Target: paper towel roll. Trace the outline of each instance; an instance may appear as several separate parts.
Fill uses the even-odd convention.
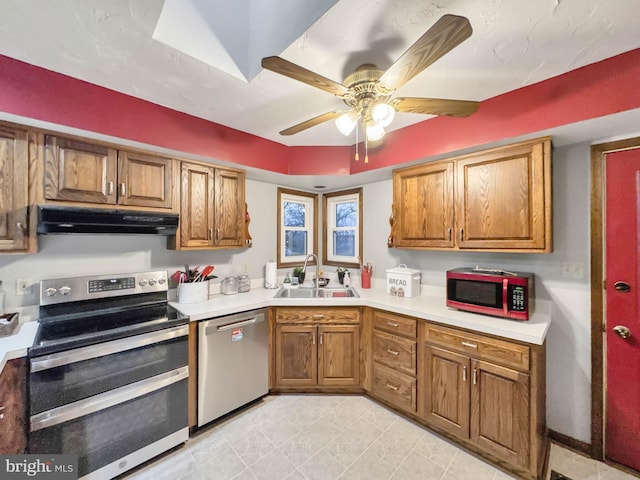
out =
[[[275,262],[270,261],[266,263],[265,268],[265,278],[264,287],[268,289],[273,289],[278,288],[277,273],[277,266]]]

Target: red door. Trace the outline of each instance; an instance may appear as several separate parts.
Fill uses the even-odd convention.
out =
[[[606,347],[605,451],[606,457],[616,462],[640,471],[640,297],[639,293],[640,283],[640,243],[640,148],[607,154],[606,159]]]

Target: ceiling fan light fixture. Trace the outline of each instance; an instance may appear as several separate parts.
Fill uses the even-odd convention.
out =
[[[374,142],[380,140],[385,134],[384,128],[373,120],[369,120],[366,125],[365,131],[366,133],[366,137],[369,142]]]
[[[335,120],[336,128],[345,136],[349,136],[356,126],[358,121],[358,113],[354,110],[349,110]]]
[[[387,103],[378,103],[373,106],[371,112],[371,116],[374,122],[381,127],[386,127],[390,125],[393,121],[395,117],[395,110],[392,106]]]

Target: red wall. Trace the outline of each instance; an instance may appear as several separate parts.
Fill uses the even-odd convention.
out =
[[[0,55],[0,111],[35,119],[181,151],[243,166],[296,175],[346,175],[398,164],[593,118],[633,109],[640,108],[640,48],[547,80],[483,101],[478,111],[468,118],[436,117],[388,134],[383,147],[369,152],[369,164],[354,161],[354,147],[289,147],[139,99]]]

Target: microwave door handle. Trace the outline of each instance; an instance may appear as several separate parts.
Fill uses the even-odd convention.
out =
[[[508,301],[508,289],[509,279],[505,278],[502,280],[503,300],[503,312],[506,318],[507,315],[508,317],[508,306],[509,308]]]

